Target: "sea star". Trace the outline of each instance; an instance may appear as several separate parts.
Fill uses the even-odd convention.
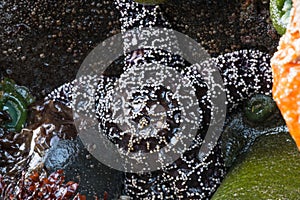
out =
[[[195,89],[201,111],[201,120],[198,133],[189,147],[176,161],[156,171],[138,174],[134,173],[126,173],[125,190],[126,194],[135,199],[205,199],[211,197],[221,182],[226,172],[219,142],[204,160],[199,159],[199,152],[211,119],[211,113],[212,107],[207,85],[198,70],[199,66],[192,65],[179,56],[160,49],[153,49],[149,48],[136,50],[125,54],[124,71],[136,66],[147,63],[161,64],[175,68],[191,81]],[[174,112],[174,108],[178,107],[178,98],[169,98],[166,94],[170,91],[166,88],[153,85],[147,85],[139,91],[131,92],[132,96],[126,100],[132,103],[141,97],[144,107],[139,107],[137,112],[133,114],[134,106],[129,112],[133,120],[143,127],[148,127],[151,118],[150,111],[145,108],[150,108],[155,104],[162,105],[163,109],[172,113],[165,116],[165,121],[155,123],[170,125],[163,132],[155,131],[161,135],[140,136],[130,132],[125,133],[111,120],[114,113],[104,107],[106,106],[98,102],[97,109],[97,115],[101,125],[110,140],[126,151],[136,152],[140,151],[145,152],[158,151],[169,142],[174,134],[172,131],[177,128],[179,124],[174,117],[179,112]],[[214,63],[217,67],[223,79],[228,108],[232,109],[253,95],[259,93],[270,95],[272,86],[272,75],[268,55],[257,50],[241,50],[210,59],[200,64],[202,69]],[[123,33],[135,27],[141,28],[150,27],[171,27],[163,16],[159,6],[142,5],[129,0],[117,0],[116,4],[121,13],[121,29]],[[71,107],[72,89],[78,82],[64,84],[55,90],[45,98],[62,102]],[[111,87],[118,77],[103,77],[97,91],[97,98],[107,101],[113,91]],[[124,38],[124,52],[130,47],[131,42],[125,33]],[[154,96],[151,100],[150,94],[152,90]],[[87,81],[94,77],[86,77]]]

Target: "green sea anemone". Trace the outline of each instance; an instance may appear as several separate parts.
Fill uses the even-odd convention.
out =
[[[6,78],[0,82],[0,88],[0,127],[6,128],[10,131],[15,132],[19,132],[24,126],[26,122],[27,116],[27,108],[30,104],[34,102],[34,98],[26,87],[17,85],[13,80]]]
[[[290,13],[292,6],[292,0],[271,0],[270,3],[270,13],[273,25],[277,32],[281,35],[282,35],[285,33],[290,17]]]

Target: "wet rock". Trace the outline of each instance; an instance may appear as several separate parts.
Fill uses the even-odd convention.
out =
[[[61,140],[49,150],[46,156],[45,162],[45,166],[49,172],[53,172],[59,169],[64,169],[65,174],[67,180],[72,180],[79,183],[78,191],[82,194],[87,196],[89,200],[94,196],[102,197],[105,192],[107,193],[109,199],[117,199],[122,193],[122,189],[124,174],[121,172],[108,167],[98,161],[87,151],[79,138],[72,140]]]
[[[283,119],[279,111],[271,98],[266,96],[262,99],[262,95],[256,95],[245,102],[243,108],[240,108],[233,113],[228,116],[224,130],[221,137],[222,145],[222,151],[224,155],[224,159],[226,167],[230,168],[240,156],[247,152],[257,137],[268,134],[281,132],[287,130]],[[248,118],[251,113],[251,120],[254,116],[255,119],[259,118],[259,122],[255,121],[253,122]],[[247,109],[253,107],[251,106],[255,106],[255,109],[249,109],[253,111],[252,113]],[[265,105],[266,101],[267,102],[273,105]],[[267,114],[262,115],[261,112],[267,112]],[[265,117],[263,119],[260,117]],[[263,104],[264,106],[259,105]]]
[[[243,1],[233,1],[203,0],[192,0],[184,1],[174,0],[172,1],[166,1],[162,6],[168,20],[176,30],[186,34],[198,42],[213,56],[215,56],[241,49],[250,49],[252,48],[271,53],[275,52],[278,42],[280,36],[276,32],[272,25],[269,15],[269,4],[262,1],[253,0]]]
[[[299,199],[300,171],[299,173],[300,162],[299,164],[300,154],[294,142],[288,133],[279,133],[281,134],[263,136],[257,139],[247,155],[243,159],[239,159],[238,163],[231,171],[225,179],[222,184],[213,197],[212,200],[235,199]]]
[[[46,100],[37,102],[31,106],[30,124],[29,128],[33,129],[34,135],[34,150],[35,156],[30,163],[29,171],[33,171],[37,164],[44,166],[48,174],[59,170],[64,170],[66,180],[73,181],[79,184],[78,190],[81,194],[86,195],[88,199],[93,198],[94,195],[102,197],[106,191],[109,199],[114,199],[121,195],[123,180],[123,173],[112,169],[104,165],[97,160],[88,152],[78,136],[73,120],[72,109],[65,104],[67,102],[60,101]]]
[[[74,79],[81,63],[87,55],[96,45],[114,34],[119,32],[118,17],[113,1],[101,1],[101,2],[77,0],[71,2],[49,1],[45,0],[31,1],[19,0],[21,1],[9,1],[5,0],[0,3],[0,19],[1,23],[0,28],[0,41],[1,45],[0,50],[0,76],[7,76],[30,88],[36,96],[40,99],[47,93],[57,86]]]
[[[73,140],[58,140],[57,143],[52,146],[47,153],[44,164],[48,170],[49,169],[51,170],[50,171],[62,169],[66,168],[69,164],[73,163],[78,155],[79,149],[78,150],[78,145],[75,143],[79,141]]]

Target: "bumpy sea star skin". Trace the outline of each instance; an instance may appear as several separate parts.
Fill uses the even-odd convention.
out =
[[[195,144],[176,161],[162,170],[147,174],[127,174],[126,179],[126,189],[128,194],[133,197],[142,198],[171,199],[184,199],[188,198],[203,199],[211,196],[220,183],[225,173],[222,157],[218,145],[210,153],[204,162],[201,162],[198,157],[199,149],[203,138],[203,134],[199,133],[195,140]],[[232,108],[238,105],[245,99],[256,93],[260,93],[271,94],[272,75],[269,64],[269,57],[262,52],[249,50],[244,50],[225,55],[202,63],[200,68],[204,69],[210,67],[212,62],[218,67],[222,76],[227,96],[227,104]],[[163,64],[169,66],[176,62],[178,64],[174,67],[179,71],[184,67],[188,67],[184,74],[193,82],[202,112],[202,122],[200,128],[206,131],[209,124],[210,118],[211,104],[209,98],[207,86],[203,80],[202,74],[198,70],[200,66],[190,67],[180,56],[174,61],[162,63],[162,60],[167,60],[175,55],[156,50],[160,56],[152,56],[156,52],[150,49],[143,52],[142,58],[138,59],[138,63],[149,62],[153,62],[157,64]],[[137,28],[152,27],[154,23],[146,23],[151,19],[164,19],[161,13],[151,12],[151,10],[159,10],[157,6],[145,6],[136,4],[133,1],[122,0],[117,1],[122,18],[121,19],[122,25],[121,30],[124,32],[128,30],[127,24],[138,21],[140,22]],[[150,10],[148,18],[144,14],[142,19],[138,17],[140,11],[145,9]],[[130,46],[130,40],[128,41],[125,34],[124,41],[129,43],[124,47]],[[126,63],[132,66],[137,65],[137,62]],[[169,28],[168,22],[160,22],[160,24],[164,24]],[[128,10],[132,12],[136,11],[136,14],[132,13],[128,14]],[[171,43],[164,41],[166,46]]]
[[[126,31],[134,28],[141,27],[170,27],[170,25],[168,21],[163,16],[159,6],[158,5],[152,6],[154,5],[144,5],[133,2],[135,1],[121,0],[116,0],[115,3],[121,14],[121,18],[120,21],[122,24],[122,28],[121,26],[122,31]]]
[[[204,162],[200,161],[198,155],[202,140],[203,134],[199,133],[196,143],[176,161],[162,170],[147,174],[127,174],[126,179],[126,189],[128,194],[133,197],[144,198],[169,199],[187,199],[185,198],[204,199],[210,197],[218,186],[225,174],[223,159],[218,145],[212,150],[207,158]],[[224,82],[225,90],[227,97],[227,103],[230,109],[240,105],[246,99],[250,98],[252,95],[260,93],[271,95],[272,79],[269,63],[269,56],[259,51],[247,50],[242,50],[217,57],[202,63],[202,67],[208,66],[213,62],[219,69]],[[201,74],[192,72],[198,72],[198,67],[189,67],[186,71],[187,76],[194,82],[199,101],[199,106],[203,109],[203,114],[201,127],[204,133],[209,124],[210,114],[211,109],[207,94],[207,87],[202,80]]]
[[[199,105],[203,110],[203,121],[201,125],[202,129],[199,133],[199,137],[195,140],[195,144],[176,161],[164,169],[152,173],[142,174],[133,174],[128,173],[126,176],[126,191],[128,195],[138,198],[153,198],[162,199],[187,198],[204,199],[211,196],[220,183],[225,174],[224,166],[221,153],[218,144],[202,163],[198,157],[199,149],[204,135],[201,133],[206,131],[209,122],[211,109],[209,105],[209,97],[205,95],[207,92],[207,86],[202,82],[198,80],[202,78],[200,73],[191,73],[199,69],[195,67],[189,67],[185,72],[190,79],[196,83],[195,87],[199,98]],[[218,67],[223,78],[229,108],[233,108],[239,105],[246,99],[250,98],[252,95],[260,93],[265,94],[270,94],[271,90],[272,82],[271,70],[269,64],[269,56],[259,51],[249,50],[243,50],[226,54],[201,63],[204,66],[212,62]],[[47,98],[67,103],[66,99],[71,99],[72,84],[68,83],[52,91]],[[103,85],[101,94],[105,93],[109,90]],[[111,81],[113,79],[106,79]]]
[[[225,89],[227,96],[227,103],[230,109],[235,107],[243,102],[243,100],[250,98],[253,94],[260,94],[271,95],[272,81],[272,72],[270,66],[270,57],[268,54],[261,52],[257,50],[240,50],[234,52],[225,54],[212,59],[212,61],[205,61],[216,63],[215,65],[219,68],[223,81]],[[205,62],[202,64],[205,65]]]
[[[198,154],[211,118],[211,103],[207,85],[203,80],[203,76],[199,71],[199,66],[192,66],[179,56],[162,50],[148,48],[150,49],[142,49],[126,54],[124,71],[132,67],[147,63],[161,64],[172,67],[179,71],[193,83],[201,111],[201,122],[198,133],[194,140],[194,142],[180,158],[173,163],[166,166],[162,169],[154,172],[141,174],[131,173],[127,173],[125,183],[126,194],[137,199],[205,199],[210,197],[219,185],[225,174],[225,169],[219,145],[216,145],[214,148],[204,160],[201,161]],[[218,67],[223,80],[229,108],[234,108],[246,99],[257,93],[271,94],[272,80],[271,70],[269,64],[269,56],[259,51],[249,50],[244,50],[226,54],[206,61],[199,65],[202,69],[213,64]],[[163,18],[158,6],[148,6],[140,5],[132,1],[122,0],[116,1],[121,14],[122,31],[124,34],[129,28],[140,27],[138,28],[157,26],[169,27],[169,23]],[[113,130],[107,133],[109,139],[118,144],[120,148],[128,149],[129,142],[128,137],[120,134],[122,132],[116,126],[112,124],[103,105],[100,105],[97,115],[102,126],[106,131]],[[54,90],[47,98],[48,99],[64,102],[69,106],[72,98],[72,87],[79,82],[75,82],[66,84]],[[97,97],[105,99],[108,94],[112,91],[111,86],[116,80],[116,78],[103,77],[97,91]],[[136,144],[141,144],[135,149],[145,151],[150,151],[146,144],[154,143],[154,139],[146,138],[144,143],[136,141]],[[125,46],[124,53],[130,46],[130,41],[125,33],[124,39]],[[142,109],[137,116],[147,119],[148,112]],[[154,91],[157,97],[168,90],[161,88]],[[159,104],[165,104],[166,96],[158,101]],[[167,141],[172,135],[166,133],[167,136],[162,139]],[[151,100],[145,100],[146,104],[152,105]],[[176,105],[176,99],[171,99],[172,104]],[[153,90],[153,86],[150,86],[144,90]],[[175,124],[171,119],[167,122]],[[165,111],[170,108],[164,106]],[[165,42],[167,46],[172,43]],[[87,77],[87,80],[94,77]]]

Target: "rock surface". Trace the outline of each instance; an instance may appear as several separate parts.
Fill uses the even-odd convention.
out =
[[[31,89],[34,95],[41,99],[56,87],[74,79],[79,68],[84,59],[95,46],[107,38],[119,33],[120,25],[118,21],[119,15],[112,0],[99,2],[91,1],[75,0],[70,3],[66,2],[40,0],[36,1],[11,1],[5,0],[0,3],[0,43],[0,77],[4,76],[14,79],[18,84],[23,85]],[[224,53],[244,48],[252,48],[259,49],[265,52],[274,52],[276,48],[279,38],[269,19],[268,4],[261,1],[248,1],[248,6],[240,1],[196,0],[180,1],[171,0],[162,4],[162,8],[174,29],[187,35],[198,42],[214,56]]]
[[[240,158],[239,163],[232,169],[219,188],[213,197],[212,200],[249,199],[298,199],[300,192],[300,170],[299,172],[300,165],[299,161],[300,155],[294,142],[288,133],[279,133],[281,134],[262,136],[256,140],[256,141],[244,158]]]

